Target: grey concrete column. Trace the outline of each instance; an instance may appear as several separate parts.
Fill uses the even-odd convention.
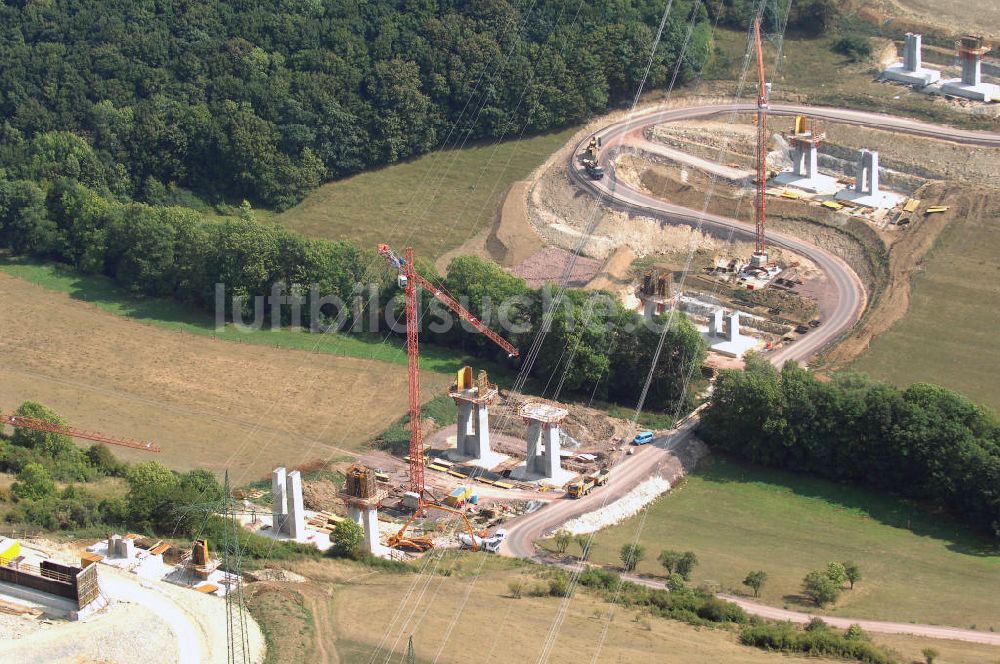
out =
[[[469,450],[470,446],[468,440],[470,436],[474,435],[473,404],[468,401],[458,401],[458,408],[457,433],[456,448],[458,453],[467,456],[471,454]]]
[[[710,334],[715,337],[720,337],[724,335],[723,324],[723,312],[720,308],[714,311],[710,320]]]
[[[734,312],[728,316],[728,339],[731,341],[737,341],[741,338],[740,331],[740,316],[739,312]]]
[[[922,35],[919,34],[907,33],[904,49],[904,68],[909,71],[916,71],[922,68]]]
[[[283,467],[279,467],[272,472],[272,531],[276,534],[284,532],[287,513],[286,488],[286,469]]]
[[[286,520],[286,532],[293,540],[299,540],[305,537],[305,528],[304,509],[301,478],[299,471],[294,471],[287,475],[287,491],[288,513]]]
[[[379,539],[379,533],[377,513],[377,509],[366,509],[362,511],[363,529],[365,534],[363,546],[366,551],[374,555],[379,555],[382,549]]]
[[[542,426],[540,422],[536,421],[530,421],[528,425],[527,436],[527,445],[526,470],[530,473],[540,473],[544,471],[540,467],[540,455],[543,451],[542,430]]]
[[[476,405],[475,412],[476,433],[469,446],[469,456],[478,459],[482,459],[488,456],[490,448],[489,409],[486,404]]]
[[[807,144],[804,148],[805,156],[804,161],[805,163],[806,177],[811,178],[818,173],[818,158],[816,145],[814,144]]]
[[[357,507],[349,505],[347,508],[347,517],[358,525],[364,528],[364,518],[361,509]]]
[[[543,459],[543,468],[542,472],[545,477],[551,478],[555,477],[560,469],[560,427],[557,425],[550,425],[543,428],[545,443],[545,453]]]
[[[879,159],[877,151],[869,151],[868,156],[869,180],[869,194],[876,195],[879,193]]]
[[[982,83],[981,76],[981,59],[977,56],[962,58],[962,83],[971,86],[978,86]]]

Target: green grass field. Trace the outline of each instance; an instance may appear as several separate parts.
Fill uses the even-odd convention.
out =
[[[1000,300],[1000,282],[996,256],[1000,248],[1000,203],[993,201],[991,210],[980,216],[968,216],[953,220],[943,232],[924,262],[924,269],[915,279],[911,293],[910,307],[904,318],[886,333],[875,339],[868,350],[853,363],[852,368],[902,386],[917,382],[932,382],[957,390],[976,402],[1000,412],[1000,354],[995,351],[995,333],[1000,321],[997,305]]]
[[[884,29],[865,22],[851,21],[819,38],[807,38],[787,33],[782,43],[783,60],[776,66],[777,51],[773,41],[766,38],[764,52],[767,77],[773,84],[773,100],[780,103],[789,101],[842,107],[901,115],[959,126],[989,130],[994,129],[995,119],[957,110],[946,104],[935,103],[924,94],[912,91],[903,86],[875,81],[877,72],[874,62],[852,63],[846,56],[833,52],[831,47],[841,34],[875,34]],[[714,32],[714,42],[725,54],[721,59],[717,57],[709,67],[707,78],[726,81],[738,81],[747,41],[747,32],[718,28]],[[742,92],[747,100],[755,93],[757,77],[752,64]],[[903,34],[890,27],[884,30],[886,37],[902,40]],[[772,119],[772,130],[788,121]]]
[[[75,299],[89,302],[109,313],[166,329],[222,339],[227,341],[308,351],[405,365],[407,361],[405,346],[395,338],[371,335],[316,334],[288,329],[276,330],[241,331],[231,324],[217,331],[213,317],[172,300],[134,296],[108,278],[100,275],[83,275],[66,266],[36,262],[25,259],[0,256],[0,271],[52,290],[68,294]],[[482,361],[442,348],[426,344],[421,347],[421,368],[441,373],[453,373],[466,364],[485,365]],[[486,365],[490,372],[502,375],[496,368]]]
[[[655,558],[662,549],[691,550],[700,558],[691,583],[712,585],[722,590],[750,591],[740,584],[748,571],[762,569],[770,576],[762,592],[762,601],[798,610],[814,608],[799,596],[801,580],[808,571],[825,566],[828,561],[858,561],[865,577],[853,591],[845,591],[838,604],[823,611],[851,617],[1000,629],[997,599],[1000,594],[1000,550],[956,527],[950,527],[944,518],[932,519],[905,502],[824,481],[749,467],[721,459],[710,459],[682,485],[654,504],[648,512],[639,538],[647,554],[638,571],[657,575],[664,571]],[[620,545],[634,539],[641,515],[597,534],[594,561],[617,564]]]
[[[273,218],[278,223],[312,237],[353,241],[364,246],[385,242],[397,247],[411,244],[419,257],[432,260],[457,247],[492,222],[504,194],[511,183],[525,178],[555,152],[564,146],[576,129],[567,130],[497,144],[485,143],[459,149],[436,152],[419,158],[323,185],[298,205]]]

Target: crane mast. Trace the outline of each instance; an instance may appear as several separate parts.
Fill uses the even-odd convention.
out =
[[[767,178],[766,165],[767,152],[766,148],[767,132],[766,125],[768,102],[768,88],[765,78],[759,19],[754,21],[754,35],[758,81],[756,161],[756,191],[754,203],[755,225],[755,247],[751,260],[751,266],[763,269],[768,263],[768,255],[766,250],[765,231],[766,205],[766,182]]]
[[[402,258],[386,244],[378,244],[378,251],[397,272],[399,285],[404,289],[405,299],[408,369],[409,408],[411,433],[409,448],[409,468],[410,490],[419,496],[418,514],[423,511],[425,493],[423,453],[423,438],[419,389],[419,322],[417,318],[416,289],[419,285],[507,352],[510,357],[517,357],[519,353],[516,348],[482,323],[452,297],[425,279],[415,271],[412,247],[406,248]]]

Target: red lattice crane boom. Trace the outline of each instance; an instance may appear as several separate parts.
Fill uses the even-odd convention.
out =
[[[767,137],[766,123],[768,103],[768,92],[765,75],[760,29],[760,19],[754,21],[754,35],[758,81],[757,120],[756,165],[756,191],[754,204],[755,222],[755,248],[750,264],[755,267],[764,267],[768,262],[765,237],[766,202],[766,183],[767,179],[766,164],[767,151],[766,147]]]
[[[409,447],[409,466],[410,490],[419,496],[420,506],[417,511],[421,513],[424,502],[423,497],[426,492],[424,478],[423,447],[419,390],[419,322],[417,318],[416,289],[419,285],[507,352],[510,357],[515,357],[519,354],[517,349],[490,329],[463,307],[452,297],[415,272],[412,247],[406,248],[402,258],[386,244],[378,244],[378,252],[399,272],[399,282],[405,293],[410,422],[411,436]]]
[[[152,452],[159,452],[160,448],[153,443],[126,438],[109,436],[101,433],[88,431],[69,426],[56,424],[42,419],[0,413],[0,425],[6,424],[15,427],[54,433],[107,444],[121,446]]]

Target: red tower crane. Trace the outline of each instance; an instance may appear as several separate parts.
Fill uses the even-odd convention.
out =
[[[411,433],[409,448],[409,468],[410,490],[418,495],[418,513],[422,512],[426,490],[424,478],[423,447],[419,390],[419,323],[417,316],[416,287],[419,285],[507,352],[510,357],[517,357],[519,353],[516,348],[490,329],[464,308],[451,296],[415,272],[412,247],[406,248],[402,258],[386,244],[378,244],[378,251],[398,272],[399,285],[404,288],[405,295],[409,396],[409,406]]]
[[[754,204],[755,222],[755,247],[751,260],[751,266],[757,268],[764,268],[768,263],[768,256],[766,248],[765,233],[766,203],[766,182],[767,178],[766,163],[767,152],[766,147],[767,134],[766,123],[766,114],[768,106],[768,88],[765,78],[759,19],[754,21],[754,33],[758,79],[757,122],[756,163],[757,170],[756,181],[756,192]]]
[[[54,423],[41,419],[0,413],[0,426],[5,424],[13,427],[29,429],[64,435],[76,438],[137,449],[152,452],[159,452],[160,448],[154,443],[119,437],[114,437],[103,434]]]

